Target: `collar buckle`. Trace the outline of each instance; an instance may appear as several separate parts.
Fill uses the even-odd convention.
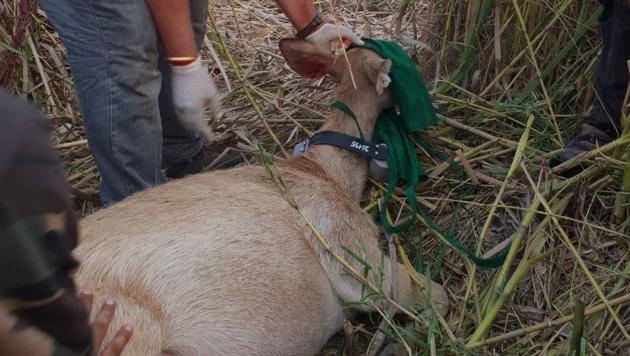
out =
[[[305,140],[297,144],[294,148],[292,152],[293,157],[294,156],[298,156],[304,153],[308,148],[310,143],[310,139],[305,139]]]

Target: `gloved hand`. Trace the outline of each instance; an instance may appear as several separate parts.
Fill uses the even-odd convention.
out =
[[[339,40],[340,37],[345,40],[346,39],[359,46],[363,46],[364,42],[358,36],[345,26],[341,25],[337,25],[330,23],[325,23],[304,39],[326,51],[335,52],[338,47],[342,45]]]
[[[201,62],[199,57],[193,62],[183,66],[171,65],[172,77],[172,92],[175,111],[181,123],[185,128],[198,132],[205,141],[210,141],[211,137],[210,129],[204,121],[202,116],[205,105],[208,104],[212,113],[216,113],[220,107],[220,103],[216,87],[206,68]]]

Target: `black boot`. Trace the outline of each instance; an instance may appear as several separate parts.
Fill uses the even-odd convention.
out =
[[[222,155],[214,152],[210,152],[203,148],[193,157],[187,161],[172,165],[167,168],[165,172],[165,176],[170,179],[176,179],[202,172],[203,170],[216,169],[224,169],[236,166],[244,162],[242,156],[236,151],[229,151],[225,154]]]
[[[591,151],[613,141],[616,137],[611,136],[605,132],[587,123],[582,126],[580,131],[567,145],[562,152],[552,158],[549,163],[550,167],[555,167],[585,152]],[[567,177],[571,177],[581,172],[587,166],[587,162],[581,162],[581,164],[577,166],[562,172],[561,175]]]
[[[166,177],[170,179],[175,179],[184,177],[193,174],[199,173],[212,162],[212,158],[205,149],[202,148],[197,154],[187,161],[170,166],[165,172]]]

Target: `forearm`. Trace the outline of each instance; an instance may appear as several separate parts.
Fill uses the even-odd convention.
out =
[[[293,25],[298,31],[304,28],[315,16],[317,12],[312,0],[275,0],[280,8],[285,14]]]
[[[151,12],[167,58],[174,57],[195,57],[198,53],[194,40],[194,36],[190,13],[189,2],[180,0],[147,0],[147,4]]]

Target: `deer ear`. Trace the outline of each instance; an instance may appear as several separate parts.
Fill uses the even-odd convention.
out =
[[[392,62],[388,59],[376,58],[370,58],[364,62],[364,68],[369,78],[375,86],[375,89],[378,95],[382,95],[384,91],[391,83],[391,78],[389,75],[391,67]]]
[[[290,68],[300,75],[304,77],[313,79],[322,77],[326,74],[333,74],[333,65],[335,58],[333,54],[322,50],[318,47],[304,40],[291,38],[289,39],[280,39],[279,44],[280,50]]]

